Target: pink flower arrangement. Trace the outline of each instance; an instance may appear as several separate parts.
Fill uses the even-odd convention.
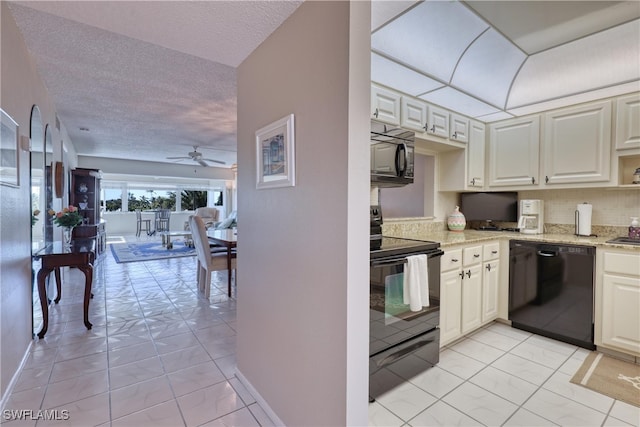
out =
[[[79,212],[78,213],[78,208],[70,204],[69,207],[65,207],[62,211],[56,212],[51,209],[48,211],[49,215],[53,216],[53,222],[57,225],[63,227],[73,227],[77,226],[81,224],[83,219]]]

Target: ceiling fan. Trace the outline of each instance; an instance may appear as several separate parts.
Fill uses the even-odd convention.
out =
[[[206,162],[211,162],[221,164],[225,164],[225,162],[223,161],[205,158],[203,158],[203,153],[197,151],[198,146],[193,146],[194,150],[187,153],[189,157],[166,157],[167,159],[172,160],[192,160],[198,163],[203,166],[207,167],[210,165]]]

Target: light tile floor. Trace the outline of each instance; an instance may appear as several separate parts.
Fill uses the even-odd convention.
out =
[[[226,297],[226,271],[214,274],[210,301],[199,298],[195,290],[195,257],[117,265],[108,250],[96,271],[93,299],[90,306],[91,332],[82,325],[83,275],[75,269],[66,274],[61,303],[51,309],[49,330],[45,339],[36,341],[5,409],[32,410],[68,410],[69,420],[0,421],[7,426],[195,426],[272,426],[265,412],[235,376],[235,300]],[[580,365],[588,351],[493,323],[463,340],[443,349],[439,365],[414,377],[403,371],[402,364],[386,374],[403,377],[408,380],[369,406],[369,426],[529,425],[534,426],[569,425],[640,426],[640,409],[569,383],[569,379]]]
[[[37,418],[38,410],[59,410],[50,413],[69,420],[6,420],[4,412],[1,422],[8,426],[155,426],[269,426],[274,424],[235,375],[236,315],[235,300],[227,297],[227,271],[213,273],[211,296],[209,302],[196,294],[195,257],[122,264],[116,264],[109,249],[96,268],[90,312],[93,327],[89,332],[82,323],[83,275],[77,270],[71,270],[64,274],[61,303],[51,306],[49,329],[44,339],[36,339],[5,410],[33,410],[29,418]]]
[[[532,334],[498,323],[493,323],[441,350],[439,365],[417,375],[412,372],[411,364],[399,364],[390,370],[382,371],[378,375],[402,377],[405,381],[401,385],[381,395],[369,407],[369,426],[583,426],[640,426],[640,408],[605,396],[569,382],[589,352],[581,348]]]

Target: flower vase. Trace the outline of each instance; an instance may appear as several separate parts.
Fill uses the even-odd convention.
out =
[[[465,217],[462,212],[459,211],[459,207],[457,205],[454,210],[448,217],[447,225],[450,231],[463,231],[466,225],[466,221]]]
[[[70,246],[72,238],[72,235],[74,227],[63,227],[63,239],[65,246]]]

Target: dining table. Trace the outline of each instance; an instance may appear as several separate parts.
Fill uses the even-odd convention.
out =
[[[41,267],[37,274],[37,287],[42,311],[43,321],[42,329],[36,334],[40,339],[44,338],[48,328],[48,308],[49,302],[46,291],[46,280],[51,272],[55,273],[57,295],[54,301],[57,305],[62,297],[62,285],[60,267],[73,267],[83,272],[85,276],[85,285],[83,311],[85,327],[89,330],[93,327],[88,318],[89,301],[92,297],[93,266],[96,255],[96,238],[73,238],[70,243],[56,242],[48,244],[34,254],[33,258],[40,261]]]
[[[233,253],[237,246],[237,229],[233,228],[234,229],[207,229],[207,236],[210,242],[222,246],[226,248],[227,252],[228,284],[228,296],[231,297],[231,286],[232,264]]]

